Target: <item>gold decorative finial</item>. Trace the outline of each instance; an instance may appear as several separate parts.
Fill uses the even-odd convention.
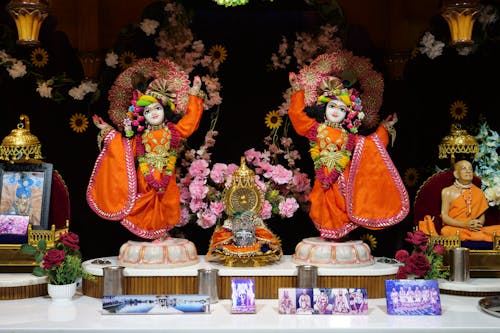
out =
[[[21,114],[19,123],[17,124],[17,128],[11,131],[11,133],[2,140],[2,144],[0,146],[0,160],[12,162],[20,160],[28,160],[32,159],[39,160],[43,159],[41,152],[41,144],[37,137],[30,132],[30,123],[29,118],[26,114]]]

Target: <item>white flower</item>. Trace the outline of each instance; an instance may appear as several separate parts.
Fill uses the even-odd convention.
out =
[[[475,168],[474,172],[478,175],[482,182],[481,188],[484,192],[490,206],[500,206],[500,165],[497,150],[500,146],[499,134],[497,132],[490,129],[487,123],[483,123],[477,136],[476,136],[479,146],[479,150],[474,159]]]
[[[51,98],[52,96],[52,91],[51,82],[49,81],[39,81],[36,90],[42,98]]]
[[[105,61],[106,65],[115,69],[118,64],[118,55],[112,51],[106,54]]]
[[[444,47],[445,45],[444,43],[440,41],[436,41],[434,36],[429,32],[426,32],[419,43],[423,46],[419,48],[419,50],[422,54],[426,54],[430,59],[433,59],[441,55]]]
[[[8,68],[9,75],[14,79],[18,78],[19,77],[23,77],[27,72],[26,67],[22,61],[17,60],[14,63],[10,68]]]
[[[140,24],[140,27],[147,36],[154,35],[156,31],[156,29],[159,25],[159,22],[155,20],[148,19],[144,19]]]
[[[97,83],[87,80],[88,81],[83,81],[78,87],[74,87],[67,93],[76,100],[83,100],[83,99],[87,93],[91,92],[95,92],[97,89]]]
[[[498,18],[497,13],[494,7],[490,5],[485,5],[487,6],[481,6],[481,8],[479,12],[478,21],[478,22],[482,24],[483,26],[484,27],[497,21]]]
[[[365,113],[363,112],[359,112],[358,114],[358,118],[359,120],[363,120],[365,117]]]

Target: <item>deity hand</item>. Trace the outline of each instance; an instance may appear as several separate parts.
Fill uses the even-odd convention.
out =
[[[100,117],[99,116],[94,114],[92,117],[93,122],[96,127],[101,130],[104,130],[108,128],[111,128],[111,126],[107,123]]]
[[[203,99],[206,98],[206,93],[201,90],[202,82],[200,77],[199,76],[195,76],[193,80],[193,82],[192,86],[189,91],[190,94],[193,95],[197,96]]]
[[[300,83],[295,73],[294,72],[290,72],[289,75],[289,81],[293,92],[303,90],[303,88]]]
[[[386,125],[392,127],[396,124],[398,120],[396,112],[391,115],[387,116],[383,122]]]

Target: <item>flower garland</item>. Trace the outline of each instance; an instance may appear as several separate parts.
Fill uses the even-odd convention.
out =
[[[147,162],[147,158],[144,157],[146,153],[146,148],[144,144],[146,140],[146,133],[141,136],[136,136],[136,150],[139,162],[139,167],[147,183],[158,192],[163,192],[167,186],[175,169],[175,167],[180,139],[180,135],[177,129],[172,123],[168,122],[167,125],[168,131],[167,136],[167,142],[170,142],[169,153],[167,158],[167,164],[163,171],[163,175],[160,180],[155,179],[153,175],[154,169],[152,165]]]
[[[328,175],[326,173],[328,168],[325,165],[321,160],[320,156],[321,154],[316,141],[321,140],[322,132],[326,129],[326,125],[316,123],[311,129],[307,136],[309,140],[311,156],[314,163],[316,179],[320,182],[323,189],[327,189],[331,187],[331,185],[335,183],[340,175],[349,163],[355,143],[356,137],[354,133],[347,133],[347,139],[343,144],[338,154],[342,156],[334,161],[335,165],[330,171]]]

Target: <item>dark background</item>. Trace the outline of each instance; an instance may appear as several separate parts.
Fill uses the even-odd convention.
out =
[[[313,31],[326,21],[343,24],[344,46],[356,55],[369,57],[376,70],[383,73],[385,80],[384,102],[380,111],[381,118],[396,111],[399,119],[395,146],[388,148],[395,164],[402,175],[410,168],[418,170],[418,178],[407,186],[412,200],[421,183],[435,171],[435,167],[448,168],[448,161],[437,159],[438,143],[448,133],[452,120],[448,109],[455,100],[463,100],[470,110],[461,124],[475,136],[481,116],[496,131],[499,127],[497,82],[500,70],[496,26],[478,44],[476,53],[465,57],[458,55],[452,47],[447,47],[443,55],[433,60],[418,54],[409,60],[402,78],[390,78],[382,50],[374,46],[366,27],[350,24],[339,12],[325,17],[321,11],[303,1],[285,0],[272,2],[250,1],[249,5],[227,9],[208,1],[190,0],[183,3],[193,14],[191,30],[207,45],[221,44],[228,50],[228,58],[221,66],[219,73],[223,101],[217,127],[219,134],[211,161],[236,164],[244,151],[250,148],[264,149],[263,139],[269,133],[264,124],[264,116],[282,103],[282,94],[288,86],[288,70],[269,71],[270,57],[275,52],[283,34],[293,41],[296,32]],[[95,101],[76,102],[70,98],[61,103],[40,97],[34,88],[34,79],[12,79],[4,69],[0,69],[0,97],[2,101],[0,136],[7,136],[16,126],[21,112],[30,116],[31,132],[41,140],[45,162],[53,163],[66,182],[71,200],[71,230],[80,234],[83,258],[91,258],[117,255],[120,245],[128,240],[136,238],[117,222],[101,220],[88,208],[85,197],[86,186],[98,152],[96,141],[97,131],[91,122],[85,133],[76,133],[69,127],[69,119],[73,113],[98,114],[107,119],[107,90],[119,71],[111,72],[103,66],[100,72],[100,87],[102,95]],[[64,72],[78,82],[84,75],[76,50],[64,33],[57,30],[57,18],[50,15],[43,25],[40,36],[41,46],[49,52],[50,62],[43,72],[47,75]],[[269,226],[282,238],[284,253],[292,254],[295,246],[302,238],[318,235],[308,216],[302,212],[289,220],[270,221]],[[353,238],[369,233],[377,239],[374,255],[392,257],[397,249],[402,247],[404,235],[414,225],[411,211],[409,216],[397,226],[381,231],[356,230],[352,234]],[[5,10],[6,1],[2,1],[0,16],[1,38],[0,48],[17,58],[29,59],[31,49],[15,45],[16,34],[14,23]],[[125,34],[117,36],[115,47],[134,47],[146,56],[154,56],[156,52],[153,47],[135,36],[131,27],[124,27]],[[199,254],[205,254],[212,229],[203,230],[196,225],[187,225],[180,231],[197,245]],[[298,165],[312,176],[312,165],[308,158],[306,139],[292,134],[295,142],[303,156]],[[450,37],[443,18],[436,16],[429,23],[429,30],[442,40]],[[203,118],[201,128],[190,140],[191,147],[199,145],[210,120],[207,112]],[[377,188],[372,195],[382,195]]]

